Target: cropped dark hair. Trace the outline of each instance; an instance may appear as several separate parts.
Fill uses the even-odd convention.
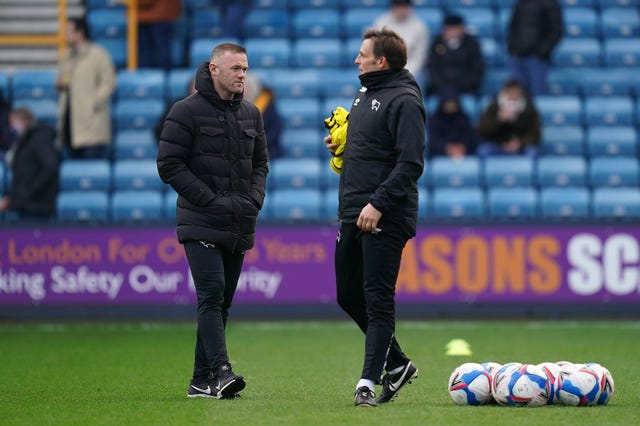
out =
[[[385,27],[382,30],[372,29],[367,30],[363,35],[364,39],[371,39],[373,42],[373,53],[376,58],[385,57],[392,70],[402,70],[405,66],[407,62],[407,49],[405,41],[394,31]]]
[[[214,47],[211,53],[211,59],[215,56],[222,56],[226,52],[239,53],[246,54],[246,49],[242,46],[234,43],[230,43],[222,43]]]
[[[75,30],[83,33],[85,38],[88,39],[90,38],[88,24],[85,18],[81,17],[73,17],[75,18],[70,18],[66,21],[72,24],[73,24]]]

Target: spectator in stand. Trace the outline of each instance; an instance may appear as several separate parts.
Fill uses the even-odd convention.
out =
[[[242,25],[244,20],[252,5],[252,0],[223,0],[215,2],[221,6],[222,14],[224,18],[223,37],[242,38]]]
[[[110,103],[116,80],[114,65],[108,52],[98,45],[90,42],[88,38],[89,31],[85,20],[81,18],[72,18],[67,21],[65,36],[68,48],[59,63],[58,75],[55,85],[60,94],[59,101],[59,141],[66,149],[70,149],[70,155],[74,158],[102,158],[107,156],[107,147],[111,140],[111,122]]]
[[[460,158],[475,153],[475,135],[468,114],[462,109],[457,91],[451,87],[447,87],[440,92],[440,102],[437,110],[429,115],[428,120],[428,157],[446,156],[453,158]]]
[[[514,4],[508,37],[509,68],[512,76],[522,82],[532,96],[544,94],[548,92],[547,75],[552,52],[561,39],[563,31],[562,9],[556,0],[519,0]]]
[[[138,66],[142,68],[162,68],[166,70],[170,69],[172,65],[172,46],[174,31],[174,23],[180,16],[182,12],[181,0],[138,0]]]
[[[463,19],[457,15],[450,15],[445,17],[441,33],[435,39],[430,48],[428,69],[429,74],[427,94],[437,94],[451,86],[460,93],[465,93],[477,95],[479,93],[484,75],[484,61],[479,43],[476,37],[467,33]]]
[[[407,46],[407,61],[406,68],[413,74],[417,81],[423,81],[427,57],[430,36],[428,28],[425,23],[413,14],[413,8],[411,0],[391,0],[388,12],[380,17],[374,22],[373,27],[377,29],[381,29],[385,27],[394,31],[404,39]]]
[[[55,145],[55,130],[46,124],[35,119],[31,111],[26,108],[19,107],[11,111],[9,118],[10,125],[17,138],[7,156],[7,162],[10,166],[13,176],[9,193],[0,200],[0,212],[7,211],[14,212],[20,220],[47,220],[55,216],[56,199],[58,192],[58,155]]]
[[[262,114],[263,118],[269,156],[269,159],[272,160],[280,155],[280,136],[283,126],[282,120],[277,109],[273,91],[268,87],[264,86],[255,74],[248,73],[245,78],[244,98],[254,104]]]
[[[541,123],[539,115],[531,99],[527,95],[526,90],[518,80],[508,80],[503,86],[497,95],[480,117],[478,128],[478,136],[486,142],[480,145],[478,149],[478,156],[497,155],[512,155],[523,154],[533,156],[537,155],[537,149],[540,141]]]

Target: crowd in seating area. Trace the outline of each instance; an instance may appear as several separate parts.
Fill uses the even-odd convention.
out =
[[[107,0],[86,0],[90,40],[105,49],[113,58],[116,85],[110,100],[112,138],[104,153],[94,158],[76,158],[61,152],[55,221],[62,223],[168,223],[175,219],[176,193],[159,179],[156,166],[157,138],[154,130],[174,101],[185,96],[198,64],[208,60],[212,48],[222,41],[233,41],[246,46],[251,74],[270,90],[282,127],[277,140],[267,141],[272,147],[266,199],[260,221],[279,223],[327,223],[336,219],[338,175],[329,168],[330,155],[322,141],[326,133],[323,121],[337,106],[348,108],[360,86],[357,67],[353,64],[365,29],[389,10],[389,0],[261,0],[230,2],[207,0],[183,0],[181,13],[171,24],[171,41],[165,62],[131,71],[126,69],[126,15],[122,4]],[[412,0],[413,15],[425,23],[430,40],[435,40],[450,16],[460,17],[467,33],[477,39],[484,64],[478,90],[454,94],[474,134],[463,150],[430,152],[429,137],[425,154],[425,171],[419,182],[420,200],[419,220],[423,223],[438,221],[553,221],[636,220],[640,214],[640,0],[558,0],[562,14],[562,38],[550,55],[546,90],[526,96],[539,119],[539,137],[533,151],[522,149],[515,154],[481,148],[488,140],[477,133],[483,116],[513,76],[509,66],[508,37],[509,25],[515,0]],[[36,119],[54,128],[58,125],[59,111],[56,69],[24,69],[13,72],[0,72],[0,91],[12,108],[23,107],[32,111]],[[423,85],[425,109],[431,117],[441,106],[442,91],[427,90],[431,82],[426,64],[419,82]],[[8,193],[12,177],[8,161],[0,161],[0,195]],[[8,211],[0,213],[0,222],[9,223],[16,220]]]

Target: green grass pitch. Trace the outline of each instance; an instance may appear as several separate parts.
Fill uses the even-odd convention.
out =
[[[232,317],[227,332],[228,348],[235,371],[246,376],[247,386],[239,400],[187,399],[186,393],[191,370],[195,325],[191,323],[0,323],[0,424],[5,425],[489,425],[640,425],[640,321],[506,321],[398,321],[397,336],[407,353],[421,370],[419,378],[400,392],[393,402],[371,409],[354,407],[352,397],[361,366],[364,338],[350,322],[234,322]],[[464,362],[515,361],[533,363],[558,360],[599,362],[609,368],[615,380],[616,391],[609,405],[583,408],[551,406],[530,409],[493,406],[461,407],[453,404],[446,390],[447,379],[454,367]],[[461,357],[445,356],[445,344],[455,338],[463,338],[471,344],[473,355]]]

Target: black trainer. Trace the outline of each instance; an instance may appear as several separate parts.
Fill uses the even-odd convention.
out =
[[[216,376],[212,382],[212,391],[217,399],[234,399],[238,397],[237,393],[245,388],[246,384],[243,376],[234,374],[229,363],[225,363],[219,368]]]
[[[360,407],[374,407],[377,405],[375,397],[375,392],[371,391],[368,387],[362,386],[356,390],[355,394],[354,399],[355,406]]]
[[[410,360],[402,369],[401,371],[395,374],[385,374],[382,381],[383,388],[377,400],[378,403],[385,403],[391,400],[406,383],[411,383],[411,380],[418,377],[418,369]]]
[[[195,383],[192,381],[189,386],[188,391],[188,397],[191,398],[201,397],[208,398],[217,398],[213,391],[211,384],[206,382],[204,383]]]

